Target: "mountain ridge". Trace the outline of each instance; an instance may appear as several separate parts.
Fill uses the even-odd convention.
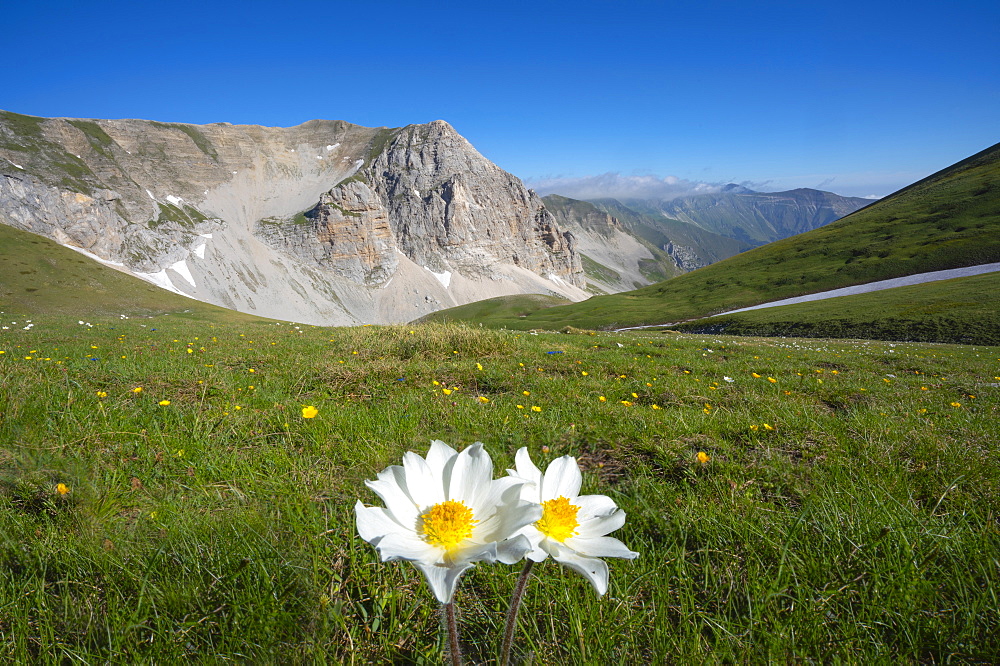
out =
[[[292,128],[224,124],[196,125],[137,120],[49,119],[0,111],[0,222],[84,249],[134,275],[210,303],[268,317],[327,324],[387,323],[405,321],[434,309],[491,296],[520,293],[552,293],[578,300],[584,297],[582,268],[573,243],[522,182],[485,159],[444,120],[401,128],[367,128],[342,121],[314,120]],[[492,246],[474,242],[476,224],[499,240]],[[405,185],[419,184],[425,196],[404,202]]]

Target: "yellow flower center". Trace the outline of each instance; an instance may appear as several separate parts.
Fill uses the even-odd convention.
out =
[[[548,537],[561,542],[577,534],[576,529],[579,524],[577,517],[579,507],[570,503],[568,498],[562,496],[543,502],[543,515],[535,524],[536,528]]]
[[[461,501],[448,500],[434,505],[421,516],[422,522],[419,531],[427,542],[434,545],[443,547],[450,555],[463,542],[471,537],[473,528],[479,521],[475,520],[473,511]]]

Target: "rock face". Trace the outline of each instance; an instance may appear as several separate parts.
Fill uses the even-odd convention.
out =
[[[555,217],[561,227],[568,230],[575,238],[583,262],[588,289],[596,293],[614,293],[631,290],[679,274],[681,266],[667,252],[648,242],[628,228],[616,217],[598,208],[591,203],[551,194],[543,198],[545,206]]]
[[[406,322],[434,310],[500,295],[520,293],[555,293],[577,300],[585,298],[583,272],[575,241],[520,181],[488,161],[444,121],[395,129],[358,127],[341,121],[312,121],[291,129],[221,124],[198,126],[135,120],[46,119],[0,112],[0,223],[41,234],[87,252],[115,267],[197,299],[264,316],[322,324]]]

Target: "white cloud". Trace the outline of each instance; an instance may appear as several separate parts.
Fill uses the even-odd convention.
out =
[[[658,199],[669,200],[677,197],[717,192],[721,190],[724,184],[697,182],[670,176],[641,175],[625,176],[619,173],[610,172],[594,176],[576,177],[545,177],[525,180],[526,185],[536,191],[540,195],[557,194],[571,198],[583,200],[605,198],[630,199]]]

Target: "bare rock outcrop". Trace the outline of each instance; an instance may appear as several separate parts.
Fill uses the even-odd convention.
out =
[[[405,322],[439,308],[513,293],[557,293],[577,300],[585,297],[583,272],[573,236],[563,230],[537,197],[515,177],[488,161],[444,121],[395,129],[362,127],[339,121],[312,121],[293,128],[165,123],[137,120],[44,119],[0,111],[0,222],[43,235],[86,252],[117,268],[201,300],[265,316],[324,324]]]

